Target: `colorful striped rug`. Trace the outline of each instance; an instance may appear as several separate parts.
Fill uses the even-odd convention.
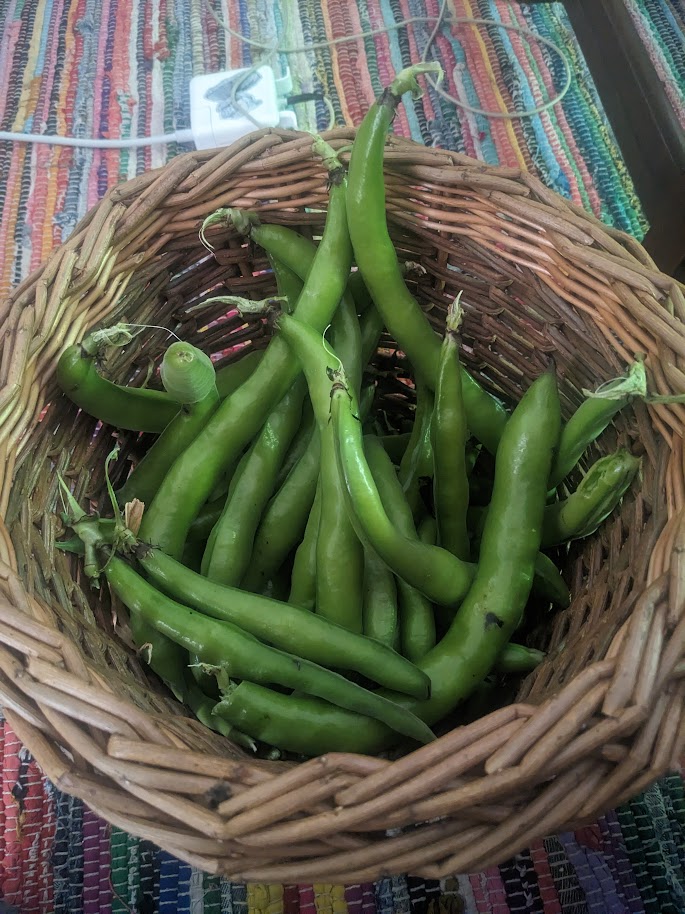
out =
[[[243,886],[205,876],[151,846],[106,825],[76,801],[46,783],[31,758],[6,725],[0,724],[0,914],[219,912],[285,914],[461,914],[467,912],[566,914],[685,912],[685,796],[680,775],[670,776],[622,809],[612,812],[581,832],[550,836],[498,868],[434,883],[402,877],[364,886]],[[228,35],[201,0],[0,0],[0,129],[111,137],[169,132],[189,126],[188,81],[193,75],[257,62],[260,53]],[[578,202],[612,224],[641,236],[646,228],[641,208],[560,3],[525,5],[498,0],[452,0],[451,11],[458,16],[489,17],[524,26],[562,46],[575,76],[562,106],[524,120],[493,120],[461,112],[431,91],[399,116],[395,130],[429,144],[461,150],[489,162],[532,168],[552,188]],[[180,150],[176,145],[123,152],[0,144],[0,297],[68,237],[77,221],[113,184],[167,161]],[[354,42],[273,59],[278,70],[290,64],[294,95],[313,99],[295,105],[302,128],[326,127],[332,107],[337,123],[357,124],[373,97],[393,71],[422,55],[433,24],[418,22],[412,31],[393,31]],[[475,107],[499,110],[536,106],[559,90],[564,80],[564,65],[551,50],[499,29],[462,27],[440,33],[429,54],[444,64],[448,91]],[[218,18],[254,40],[292,46],[390,25],[409,16],[436,16],[440,0],[213,0]],[[625,0],[639,21],[649,51],[683,120],[683,0]]]

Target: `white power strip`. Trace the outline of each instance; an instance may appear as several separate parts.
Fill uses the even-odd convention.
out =
[[[283,108],[280,100],[290,89],[289,73],[283,80],[277,81],[271,67],[265,65],[253,71],[238,69],[203,75],[195,77],[190,81],[190,114],[192,139],[198,149],[216,148],[229,145],[242,136],[260,127],[273,127],[280,126],[287,129],[297,129],[297,118],[293,111]],[[235,105],[236,99],[242,109],[249,112],[252,121]],[[234,95],[236,82],[239,88]]]
[[[171,143],[194,143],[197,149],[217,148],[229,145],[242,136],[258,128],[280,126],[286,129],[298,129],[298,122],[294,111],[286,108],[286,98],[293,91],[289,70],[282,79],[276,79],[272,67],[265,65],[256,69],[248,68],[231,70],[194,77],[189,84],[191,127],[167,134],[119,139],[64,136],[0,131],[0,140],[97,149],[115,149],[134,148]],[[250,117],[245,116],[244,111],[249,112]]]

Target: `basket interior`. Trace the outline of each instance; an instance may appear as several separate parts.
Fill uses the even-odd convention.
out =
[[[582,391],[626,372],[626,353],[599,329],[594,319],[556,294],[534,269],[534,241],[517,256],[500,253],[485,231],[457,235],[412,221],[410,205],[405,213],[395,206],[389,212],[398,258],[418,262],[426,272],[412,277],[409,284],[437,330],[441,329],[447,304],[462,289],[465,313],[462,356],[468,368],[489,390],[512,403],[555,357],[563,412],[566,418],[582,399]],[[62,531],[56,469],[73,482],[76,498],[107,514],[108,504],[102,471],[115,436],[123,446],[113,480],[123,480],[132,459],[149,445],[149,437],[115,432],[78,411],[53,385],[47,389],[47,407],[23,447],[17,463],[6,521],[16,552],[20,574],[31,592],[52,608],[57,623],[110,682],[115,678],[126,696],[143,710],[183,716],[184,712],[140,662],[128,641],[125,613],[112,605],[106,591],[93,592],[81,575],[78,560],[53,548]],[[666,521],[664,481],[667,448],[642,405],[625,410],[585,457],[587,463],[621,445],[644,457],[641,482],[625,497],[621,509],[597,534],[565,551],[562,564],[574,598],[570,609],[536,618],[527,628],[528,641],[548,651],[548,659],[519,686],[518,697],[537,703],[555,691],[592,660],[603,657],[614,636],[631,611],[631,592],[643,589],[652,548]],[[167,226],[151,260],[128,272],[126,288],[100,323],[107,325],[121,320],[164,327],[218,357],[217,366],[268,343],[268,331],[260,320],[248,322],[207,299],[224,294],[263,298],[276,291],[265,255],[226,227],[215,226],[207,232],[216,252],[211,255],[198,238],[198,218],[210,209]],[[159,386],[157,367],[170,337],[162,330],[145,329],[126,349],[110,355],[103,372],[114,381]],[[265,203],[263,220],[289,224],[315,239],[320,235],[325,212],[315,207],[272,208]],[[408,370],[392,341],[384,339],[376,363],[401,378]],[[412,388],[398,382],[387,387],[387,409],[411,410]],[[222,742],[193,721],[194,739]],[[421,200],[419,185],[406,198]]]

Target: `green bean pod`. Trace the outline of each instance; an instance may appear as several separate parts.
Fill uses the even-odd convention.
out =
[[[352,631],[361,633],[363,629],[364,551],[346,510],[344,487],[336,466],[334,433],[326,415],[326,422],[319,422],[321,442],[321,461],[320,470],[321,502],[316,554],[316,613]],[[358,394],[361,377],[359,324],[351,297],[345,295],[333,319],[332,328],[337,348],[336,353],[342,361],[346,371],[350,371],[352,389]],[[288,335],[287,327],[282,332],[300,359],[303,354],[302,348],[297,346],[297,340]]]
[[[547,506],[544,513],[542,540],[544,549],[563,542],[588,536],[595,532],[604,520],[613,512],[632,483],[640,467],[640,460],[625,450],[620,450],[615,453],[600,459],[592,465],[574,492],[565,499]]]
[[[179,701],[183,701],[185,688],[183,677],[183,672],[188,662],[188,656],[186,651],[176,643],[157,631],[146,619],[142,614],[132,610],[129,619],[131,634],[136,647],[148,665],[153,671],[167,686]]]
[[[521,620],[530,593],[540,541],[548,475],[560,430],[560,407],[554,372],[548,370],[529,387],[508,422],[498,448],[491,508],[483,533],[479,563],[473,584],[458,610],[446,635],[419,665],[431,676],[432,696],[418,712],[425,720],[433,722],[443,716],[470,692],[488,673]]]
[[[466,459],[466,444],[469,436],[463,399],[459,354],[458,329],[462,318],[457,298],[448,312],[445,334],[441,348],[435,396],[435,402],[430,430],[433,459],[433,496],[438,532],[438,543],[463,561],[470,560],[470,546],[467,525],[467,513],[469,498],[469,482]]]
[[[175,417],[179,410],[179,403],[166,392],[141,388],[127,387],[114,384],[100,376],[96,369],[95,360],[80,345],[76,344],[66,348],[59,359],[56,372],[57,382],[66,395],[83,411],[104,423],[120,429],[141,432],[161,433]]]
[[[288,303],[289,311],[294,311],[303,287],[303,281],[305,277],[294,271],[273,257],[269,256],[269,258],[276,281],[279,296],[285,297]],[[309,265],[310,267],[316,249],[312,249],[312,257]]]
[[[321,459],[320,432],[315,426],[312,431],[309,445],[268,504],[256,533],[249,566],[241,583],[241,588],[259,593],[267,582],[279,569],[292,549],[303,539],[315,497]]]
[[[187,665],[188,657],[186,651],[177,644],[158,632],[137,612],[131,612],[130,617],[131,631],[136,645],[149,666],[164,682],[178,700],[189,707],[199,721],[212,730],[228,737],[235,737],[235,730],[224,720],[212,715],[212,710],[217,701],[202,692],[200,687],[190,674]],[[248,738],[253,749],[252,740]]]
[[[509,413],[501,401],[486,391],[472,376],[466,369],[462,367],[462,394],[467,417],[468,426],[471,433],[491,455],[496,455],[500,440],[509,417]]]
[[[400,534],[411,540],[419,541],[411,508],[407,501],[392,463],[382,445],[375,436],[365,436],[364,441],[364,451],[373,480],[378,490],[382,505],[391,523]],[[400,634],[402,653],[412,661],[417,661],[433,647],[436,638],[435,621],[430,601],[419,591],[399,578],[397,584],[400,608]]]
[[[570,591],[564,580],[560,571],[552,559],[539,551],[535,562],[532,592],[537,596],[555,605],[565,608],[569,606],[571,601]]]
[[[322,441],[320,478],[321,482],[321,502],[316,554],[316,613],[355,632],[362,632],[363,582],[363,548],[346,511],[344,489],[337,470],[333,430],[330,426],[321,430]]]
[[[216,677],[210,673],[197,654],[190,654],[188,657],[188,669],[192,678],[207,696],[213,697],[215,702],[219,700],[220,694],[217,682]]]
[[[382,313],[388,328],[414,365],[416,372],[427,379],[435,375],[435,367],[428,364],[436,349],[436,338],[430,325],[406,286],[387,227],[383,173],[383,160],[385,140],[403,92],[416,88],[416,74],[436,69],[431,65],[420,65],[410,70],[403,70],[392,84],[371,107],[358,130],[352,150],[348,196],[348,221],[356,263],[373,300]]]
[[[350,294],[346,291],[332,319],[331,328],[332,343],[336,353],[342,363],[346,376],[358,399],[361,389],[362,363],[362,355],[361,348],[362,344],[360,322],[357,316],[354,302]]]
[[[197,403],[182,407],[133,470],[117,494],[117,499],[121,506],[134,499],[138,499],[146,505],[150,503],[173,463],[193,441],[215,412],[219,404],[219,396],[216,387],[204,399]]]
[[[365,311],[360,320],[361,352],[361,363],[362,367],[366,367],[371,361],[377,350],[381,335],[384,327],[382,315],[374,306]]]
[[[361,316],[372,307],[373,303],[370,293],[359,270],[354,270],[350,275],[348,282],[348,288],[355,303],[357,314]]]
[[[303,281],[306,280],[316,252],[316,244],[290,227],[279,225],[261,224],[256,214],[248,213],[242,225],[249,233],[252,240],[266,251],[275,273],[277,264],[284,266]],[[355,314],[362,316],[372,307],[372,301],[363,279],[359,271],[352,271],[348,278],[348,290],[355,307]],[[378,333],[382,331],[382,323]]]
[[[302,600],[306,608],[312,609],[316,601],[314,584],[315,580],[316,556],[307,552],[310,547],[315,552],[316,537],[320,516],[318,507],[312,522],[316,526],[306,533],[316,493],[321,462],[320,432],[313,419],[311,434],[297,461],[267,507],[256,535],[250,566],[241,584],[244,589],[260,593],[266,583],[282,564],[287,556],[296,545],[305,541],[292,574],[296,580],[296,603]],[[362,390],[362,416],[370,406],[370,402],[365,402]],[[310,556],[305,563],[305,555]],[[299,587],[300,582],[305,590]]]
[[[271,340],[259,364],[251,376],[222,404],[195,440],[173,464],[143,518],[141,533],[144,538],[159,545],[176,557],[180,556],[190,525],[226,468],[260,430],[269,414],[290,388],[300,373],[300,365],[284,340],[276,338]],[[330,191],[328,211],[323,236],[296,307],[298,319],[309,323],[321,333],[328,325],[345,289],[351,266],[351,248],[346,222],[346,178],[341,166],[333,165],[330,174]]]
[[[280,337],[285,340],[302,365],[308,383],[312,405],[321,436],[321,464],[319,480],[320,511],[316,550],[316,612],[356,632],[362,632],[363,578],[363,549],[345,510],[345,496],[335,462],[333,432],[329,422],[329,399],[330,383],[327,378],[327,367],[332,357],[328,355],[322,336],[297,319],[286,314],[279,314],[275,320],[275,328]],[[341,308],[349,308],[349,301],[342,300]],[[335,356],[332,363],[338,367],[341,361]]]
[[[205,573],[219,577],[226,576],[224,583],[237,583],[236,576],[243,573],[245,564],[249,562],[250,541],[254,536],[254,529],[259,520],[260,505],[271,485],[271,477],[282,461],[283,452],[288,450],[293,423],[301,414],[301,400],[292,399],[293,390],[297,390],[297,384],[284,398],[271,414],[241,469],[247,469],[250,478],[239,483],[239,476],[230,487],[230,498],[224,498],[222,508],[210,532],[211,544],[203,563]],[[300,279],[286,267],[274,261],[273,266],[279,293],[287,298],[290,307],[294,306],[303,288]],[[189,530],[188,539],[197,532],[195,518]],[[214,560],[214,549],[218,539],[220,544],[219,552]],[[234,498],[236,487],[239,495]],[[204,518],[210,517],[206,510]]]
[[[201,565],[201,573],[206,576],[212,558],[214,546],[219,529],[218,523],[236,488],[244,472],[256,443],[256,441],[249,450],[245,452],[241,458],[230,481],[227,493],[223,499],[223,506],[219,517],[210,532],[206,542]]]
[[[562,429],[559,446],[550,476],[550,488],[554,488],[568,475],[578,462],[586,449],[607,427],[618,412],[637,397],[646,397],[646,368],[641,360],[632,365],[627,377],[616,379],[603,385],[595,394],[590,396],[581,404]]]
[[[254,752],[256,747],[253,740],[244,734],[239,735],[237,730],[224,720],[213,713],[216,702],[215,698],[205,693],[187,668],[183,671],[184,691],[184,703],[188,706],[199,721],[210,730],[217,732]]]
[[[317,558],[317,545],[321,511],[321,487],[317,477],[317,484],[313,504],[306,525],[302,541],[296,551],[291,576],[291,585],[287,603],[308,610],[314,610],[316,603]]]
[[[336,673],[305,660],[267,646],[231,623],[206,617],[164,596],[121,559],[112,557],[103,570],[109,585],[131,612],[140,614],[145,622],[190,653],[197,654],[201,662],[224,669],[231,677],[256,682],[276,684],[314,695],[342,708],[375,718],[398,732],[422,743],[431,741],[434,737],[430,729],[411,712],[378,693],[370,692]]]
[[[135,643],[149,666],[164,682],[178,700],[188,706],[200,722],[211,729],[228,737],[233,736],[233,728],[224,720],[212,715],[212,710],[217,700],[204,694],[188,668],[188,654],[182,647],[159,632],[138,611],[132,611],[130,615],[131,632]]]
[[[301,424],[287,453],[276,481],[277,490],[281,487],[294,468],[308,451],[318,433],[316,421],[309,400],[305,399]]]
[[[276,477],[286,452],[300,424],[303,400],[306,388],[304,378],[299,378],[270,416],[251,450],[243,471],[212,534],[213,538],[211,556],[205,572],[210,579],[224,584],[237,586],[247,570],[251,558],[255,534],[264,510],[273,491]]]
[[[569,590],[558,568],[551,558],[540,552],[536,558],[533,583],[533,593],[537,596],[554,604],[565,607],[570,604],[571,599]],[[472,546],[474,557],[479,553],[482,533],[489,508],[478,507],[469,509],[469,518],[472,531]]]
[[[400,646],[400,631],[398,613],[397,588],[394,575],[372,548],[367,546],[364,551],[364,588],[363,611],[363,631],[365,636],[379,641],[397,651]]]
[[[286,695],[254,683],[242,681],[214,707],[214,713],[259,741],[283,750],[307,756],[316,757],[331,752],[348,753],[352,745],[355,752],[370,754],[378,751],[378,746],[385,736],[385,744],[392,744],[392,733],[375,722],[353,714],[343,712],[329,702],[307,696]]]
[[[245,354],[220,368],[216,372],[216,383],[220,398],[225,399],[233,393],[251,376],[263,357],[265,349],[251,350],[246,349]]]
[[[495,665],[497,672],[505,674],[527,674],[537,668],[546,656],[542,651],[509,641],[497,659]]]
[[[436,545],[438,534],[436,520],[430,514],[426,514],[421,520],[417,528],[417,533],[420,540],[425,543],[431,545]]]
[[[186,546],[190,543],[206,542],[222,513],[226,503],[226,493],[213,500],[206,502],[189,528]]]
[[[366,423],[369,419],[374,404],[376,393],[376,386],[373,382],[362,386],[359,402],[359,410],[362,423]]]
[[[591,535],[615,509],[633,481],[639,469],[640,461],[625,450],[620,450],[615,453],[599,459],[590,468],[575,491],[565,499],[546,505],[543,517],[542,548],[546,549],[559,544]],[[479,538],[490,508],[470,508],[469,516],[475,539]]]
[[[293,229],[286,226],[275,224],[262,224],[255,213],[241,212],[237,226],[242,233],[248,234],[251,240],[266,252],[272,264],[276,262],[289,270],[303,281],[307,279],[315,258],[317,247],[311,240]],[[229,210],[225,212],[236,225],[236,210]]]
[[[181,340],[171,344],[165,352],[160,368],[160,376],[164,387],[168,394],[180,404],[187,405],[197,404],[213,393],[218,397],[216,386],[216,373],[211,358],[196,347]]]
[[[175,343],[166,350],[160,371],[163,384],[167,390],[181,405],[180,410],[130,474],[117,496],[119,503],[123,505],[136,498],[148,505],[174,461],[196,437],[219,406],[219,395],[216,383],[216,373],[211,359],[195,347],[185,343]]]
[[[420,64],[401,71],[370,108],[357,132],[349,164],[348,221],[355,259],[369,292],[389,331],[409,358],[417,376],[434,389],[439,355],[440,341],[418,303],[407,288],[387,226],[383,164],[385,140],[402,95],[408,91],[416,92],[418,88],[416,77],[422,73],[435,71],[440,68],[432,64]],[[507,413],[501,403],[491,396],[464,370],[463,383],[464,400],[470,431],[494,454],[507,419]]]
[[[432,476],[433,470],[433,460],[431,430],[435,401],[433,393],[423,382],[416,380],[416,406],[411,434],[399,466],[398,477],[404,491],[407,492],[418,485],[418,481],[421,477]]]

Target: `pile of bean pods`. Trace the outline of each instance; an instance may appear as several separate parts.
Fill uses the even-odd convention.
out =
[[[571,597],[549,550],[594,532],[618,504],[637,474],[640,461],[623,449],[592,464],[572,491],[567,480],[589,446],[633,397],[644,396],[644,367],[637,361],[628,375],[591,394],[562,425],[554,365],[534,380],[511,411],[482,387],[460,362],[461,298],[452,302],[440,337],[411,293],[388,231],[383,178],[385,138],[403,93],[418,90],[416,76],[435,67],[421,64],[401,72],[368,112],[356,136],[347,175],[332,148],[318,138],[313,145],[329,172],[329,200],[323,234],[318,244],[282,225],[263,224],[250,212],[224,209],[209,216],[202,230],[227,221],[268,254],[279,294],[263,303],[226,297],[225,304],[270,323],[270,342],[217,372],[209,356],[183,340],[168,346],[159,372],[164,391],[121,387],[106,381],[97,370],[99,349],[125,342],[125,326],[95,332],[63,353],[58,366],[58,383],[82,410],[115,427],[159,435],[117,492],[111,486],[112,518],[83,512],[65,485],[66,521],[75,535],[60,546],[83,554],[85,575],[103,580],[129,611],[130,635],[150,667],[204,724],[251,748],[311,756],[332,750],[372,753],[429,742],[440,725],[493,677],[530,672],[542,659],[542,653],[512,640],[531,604],[566,607]],[[380,415],[373,364],[382,333],[387,332],[405,355],[416,400],[410,420]]]

